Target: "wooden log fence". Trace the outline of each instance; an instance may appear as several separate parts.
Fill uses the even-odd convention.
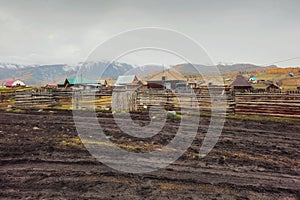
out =
[[[236,103],[235,112],[236,114],[249,115],[260,115],[280,117],[287,117],[300,118],[300,94],[290,93],[286,93],[284,94],[243,94],[235,95],[235,99]]]
[[[182,109],[194,109],[198,107],[201,111],[211,111],[212,107],[212,103],[214,103],[214,110],[218,109],[221,111],[225,111],[228,113],[233,113],[234,104],[231,97],[227,91],[222,97],[221,92],[219,97],[212,98],[209,93],[205,94],[201,93],[201,94],[177,93],[173,93],[162,91],[142,90],[137,93],[136,104],[138,110],[144,110],[152,106],[164,106],[168,110],[174,110],[179,111]]]
[[[15,93],[11,91],[10,92],[2,91],[0,93],[0,102],[3,102],[8,101],[14,99]]]
[[[213,108],[217,109],[218,99],[211,97],[212,93],[225,95],[227,99],[220,99],[227,103],[218,109],[222,110],[226,109],[226,113],[232,114],[251,115],[260,115],[280,117],[287,117],[300,118],[300,94],[296,93],[255,93],[235,94],[228,90],[226,90],[224,94],[217,89],[210,93],[206,90],[197,91],[194,97],[189,94],[182,94],[167,92],[163,90],[145,89],[140,89],[136,91],[122,89],[113,91],[109,90],[93,92],[86,92],[80,95],[85,98],[80,99],[82,107],[80,108],[73,104],[72,100],[75,91],[69,90],[29,91],[20,91],[16,90],[14,93],[6,94],[2,93],[1,99],[14,98],[16,107],[29,108],[38,107],[59,107],[69,109],[89,109],[89,106],[94,106],[93,108],[97,110],[141,111],[149,109],[152,106],[163,106],[168,110],[175,110],[180,112],[180,107],[191,108],[198,106],[201,111],[211,111],[212,101],[216,101]]]
[[[20,91],[16,90],[15,93],[15,106],[18,107],[50,107],[55,105],[55,100],[54,102],[53,94],[46,91]]]

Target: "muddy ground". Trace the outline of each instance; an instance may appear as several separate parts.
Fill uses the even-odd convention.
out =
[[[205,132],[209,123],[209,117],[202,117],[197,137],[189,150],[175,162],[164,169],[144,174],[133,174],[117,172],[95,160],[84,147],[77,135],[71,112],[67,111],[39,111],[27,111],[23,113],[11,113],[0,111],[0,199],[146,199],[300,199],[300,148],[300,123],[234,119],[227,119],[221,136],[215,148],[204,159],[199,159],[197,155]],[[111,114],[107,113],[98,114],[99,121],[112,141],[128,151],[141,152],[152,151],[169,142],[178,127],[180,119],[170,119],[160,134],[150,139],[142,141],[137,139],[125,137],[114,122]],[[146,115],[140,116],[133,113],[132,117],[140,124],[147,124],[149,119]]]

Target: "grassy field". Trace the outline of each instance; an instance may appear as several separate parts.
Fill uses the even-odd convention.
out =
[[[0,87],[0,92],[13,92],[17,90],[19,91],[23,91],[35,89],[32,87],[18,88],[12,88]]]

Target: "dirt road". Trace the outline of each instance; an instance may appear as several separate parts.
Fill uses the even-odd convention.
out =
[[[8,113],[0,111],[0,199],[132,199],[272,199],[300,199],[300,123],[284,123],[280,122],[233,119],[227,119],[221,136],[217,144],[207,157],[201,159],[197,157],[199,149],[209,122],[209,117],[202,117],[197,137],[188,151],[175,162],[164,169],[145,174],[131,174],[118,172],[96,161],[84,147],[77,135],[71,112],[65,111],[26,111],[26,113]],[[127,150],[136,152],[153,150],[168,143],[179,124],[179,119],[169,120],[161,133],[150,140],[141,140],[125,137],[114,122],[110,113],[98,114],[100,124],[104,127],[106,134],[111,136],[111,140]],[[132,115],[137,123],[146,124],[149,119],[145,116]]]

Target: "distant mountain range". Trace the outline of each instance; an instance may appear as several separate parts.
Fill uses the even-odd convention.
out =
[[[91,79],[110,78],[116,78],[120,75],[127,74],[134,74],[141,78],[145,79],[150,77],[156,73],[163,70],[163,66],[156,66],[152,65],[146,66],[141,67],[125,63],[115,62],[109,65],[103,61],[96,62],[80,63],[76,65],[57,64],[55,65],[24,65],[8,63],[0,63],[0,84],[10,79],[17,78],[23,80],[28,85],[44,85],[48,83],[58,82],[63,81],[66,77],[70,77],[78,75],[82,75],[87,77]],[[268,68],[274,68],[278,67],[274,65],[266,67],[259,66],[251,64],[234,64],[232,65],[217,65],[220,72],[224,74],[230,72],[242,72],[249,71],[260,70]],[[180,65],[169,66],[173,68],[177,71],[185,76],[189,76],[198,73],[194,66],[201,68],[201,70],[207,71],[212,70],[210,66],[197,65],[185,64],[178,64]]]
[[[0,63],[0,84],[2,81],[2,85],[6,80],[17,78],[22,80],[28,85],[44,85],[55,82],[56,83],[62,81],[67,77],[73,77],[77,75],[82,75],[90,78],[91,79],[101,79],[98,77],[109,78],[115,78],[119,76],[132,69],[134,66],[124,63],[114,63],[108,66],[106,62],[94,62],[92,63],[80,63],[77,65],[72,66],[64,64],[46,65],[22,65],[7,63]]]

